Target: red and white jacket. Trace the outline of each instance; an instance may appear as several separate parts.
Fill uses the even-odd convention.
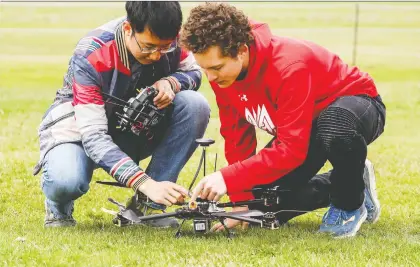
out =
[[[336,55],[324,48],[311,42],[289,38],[273,36],[270,31],[268,25],[250,21],[255,41],[250,47],[250,58],[247,76],[242,81],[237,81],[227,88],[220,88],[214,83],[210,83],[216,96],[221,124],[221,133],[225,140],[225,155],[229,165],[221,169],[227,188],[228,193],[232,201],[252,199],[252,193],[243,193],[257,185],[273,183],[302,164],[307,156],[311,129],[313,120],[330,104],[339,97],[349,95],[367,95],[374,97],[378,95],[374,82],[368,74],[360,71],[357,67],[351,67],[346,64]],[[259,127],[276,137],[271,147],[263,149],[256,155],[256,141],[255,127]]]
[[[45,155],[56,146],[65,143],[81,142],[86,153],[96,164],[108,173],[120,183],[136,190],[139,179],[147,174],[122,150],[113,141],[114,135],[119,133],[116,129],[116,111],[120,113],[122,108],[114,104],[109,103],[109,99],[101,93],[105,93],[127,101],[137,94],[138,85],[150,86],[162,78],[167,77],[176,83],[175,93],[181,90],[198,90],[201,83],[201,72],[199,67],[196,63],[192,53],[178,47],[176,50],[161,57],[159,61],[149,65],[141,65],[126,48],[122,25],[127,18],[123,17],[111,21],[91,31],[79,41],[69,62],[68,70],[64,77],[63,86],[57,91],[54,101],[44,116],[38,130],[40,146],[40,159],[34,170],[34,174],[38,173],[43,165]]]

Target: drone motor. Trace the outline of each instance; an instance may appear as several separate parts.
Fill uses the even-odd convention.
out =
[[[273,230],[278,229],[279,227],[279,223],[274,213],[270,212],[268,212],[263,215],[262,226],[262,227],[267,228]]]

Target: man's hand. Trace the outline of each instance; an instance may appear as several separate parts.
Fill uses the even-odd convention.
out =
[[[228,229],[233,228],[237,226],[241,225],[241,229],[244,230],[248,228],[249,223],[238,220],[230,219],[228,218],[223,221]],[[212,227],[210,231],[213,232],[219,232],[225,230],[224,226],[219,222]],[[248,207],[234,207],[232,210],[233,212],[242,211],[248,211]]]
[[[166,107],[170,104],[171,104],[174,98],[175,98],[175,94],[172,89],[170,82],[167,80],[162,79],[154,83],[153,87],[158,90],[158,94],[153,100],[155,105],[160,109],[162,109]]]
[[[208,175],[201,180],[194,189],[191,197],[191,201],[195,201],[198,196],[203,199],[206,199],[212,201],[218,201],[221,197],[227,193],[227,188],[223,177],[221,172],[218,171],[209,175]]]
[[[154,202],[168,206],[170,206],[178,202],[183,202],[183,200],[188,194],[187,190],[181,186],[171,182],[167,181],[161,182],[157,182],[152,179],[147,179],[138,189],[147,196]]]

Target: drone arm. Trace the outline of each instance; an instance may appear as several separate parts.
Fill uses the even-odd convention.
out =
[[[260,217],[264,216],[264,213],[262,211],[258,210],[247,210],[245,211],[234,211],[225,213],[226,216],[226,214],[230,215],[235,216],[254,217]]]
[[[127,104],[127,101],[124,100],[110,94],[108,94],[104,92],[102,92],[102,95],[104,95],[114,100],[119,101],[125,104]]]
[[[262,225],[262,220],[254,219],[252,218],[239,216],[231,215],[225,213],[223,214],[213,214],[215,217],[228,218],[243,221],[245,222],[258,224]]]
[[[164,218],[178,215],[180,213],[175,211],[176,212],[171,212],[159,214],[156,214],[147,216],[139,217],[138,219],[141,221],[147,221],[151,220]]]

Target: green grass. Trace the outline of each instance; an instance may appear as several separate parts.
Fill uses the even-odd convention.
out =
[[[122,202],[132,194],[129,190],[100,186],[92,182],[90,191],[76,202],[75,214],[78,224],[76,228],[45,230],[42,226],[44,214],[43,197],[38,178],[31,175],[32,169],[38,159],[37,127],[43,114],[53,100],[56,89],[60,87],[69,57],[76,42],[91,28],[124,14],[123,4],[76,4],[66,3],[56,6],[45,4],[14,4],[0,3],[0,230],[0,266],[136,266],[194,265],[203,266],[273,265],[290,266],[420,266],[420,180],[418,172],[420,168],[420,141],[419,137],[420,113],[420,27],[419,4],[360,3],[360,30],[357,64],[373,76],[387,106],[387,121],[385,133],[369,149],[369,158],[374,162],[377,172],[379,197],[383,207],[381,219],[374,225],[363,225],[357,237],[347,240],[335,240],[316,234],[323,212],[308,214],[291,221],[290,226],[274,231],[254,229],[238,233],[237,238],[229,241],[224,236],[215,234],[204,237],[192,236],[190,227],[185,226],[186,237],[174,240],[172,230],[157,230],[144,227],[118,228],[112,225],[110,216],[101,211],[102,207],[114,209],[106,200],[109,195]],[[352,58],[354,3],[262,3],[244,4],[239,4],[254,19],[268,22],[275,33],[312,40],[333,50],[350,63]],[[206,136],[216,139],[217,144],[209,149],[209,158],[219,155],[219,167],[226,164],[223,156],[223,141],[219,133],[218,113],[213,93],[204,81],[201,90],[212,105],[212,115]],[[188,186],[198,162],[200,151],[196,152],[180,175],[180,183]],[[102,171],[96,171],[93,180],[111,179]],[[267,135],[259,133],[262,141],[269,140]],[[192,4],[186,4],[185,18]]]

